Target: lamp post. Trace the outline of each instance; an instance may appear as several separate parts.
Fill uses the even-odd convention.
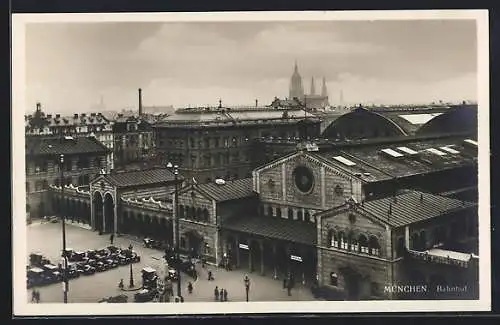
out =
[[[68,281],[67,270],[68,264],[66,248],[66,240],[65,217],[65,211],[61,208],[62,236],[62,242],[63,250],[62,254],[63,262],[63,270],[62,274],[63,278],[63,295],[64,303],[67,303],[68,295]],[[61,197],[64,201],[64,156],[62,153],[60,156],[60,168],[61,190]]]
[[[247,276],[249,275],[245,275],[244,279],[244,283],[246,292],[246,300],[248,303],[249,299],[250,282],[250,281],[249,277]]]
[[[128,264],[130,265],[130,273],[129,284],[129,288],[133,288],[135,285],[134,286],[133,270],[132,265],[133,263]],[[131,243],[128,248],[132,252],[133,247]]]
[[[174,240],[175,242],[174,255],[177,262],[176,264],[177,282],[177,295],[182,302],[181,282],[180,261],[180,250],[179,243],[180,239],[179,232],[179,222],[178,199],[178,176],[179,172],[178,169],[178,165],[174,165],[170,162],[168,162],[166,167],[173,172],[174,176],[174,189],[175,187],[174,196],[174,202],[175,221]]]

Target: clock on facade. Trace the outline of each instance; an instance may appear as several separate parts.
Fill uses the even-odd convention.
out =
[[[296,187],[302,192],[304,193],[308,193],[312,191],[314,184],[314,176],[312,171],[308,168],[304,166],[299,166],[294,169],[293,174],[293,175],[295,182]]]

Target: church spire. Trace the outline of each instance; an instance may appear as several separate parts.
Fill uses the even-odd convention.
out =
[[[297,60],[295,60],[294,63],[294,73],[298,73],[298,69]]]
[[[304,95],[304,90],[302,82],[302,78],[299,73],[298,70],[297,62],[295,60],[294,71],[290,81],[289,98],[291,99],[296,98],[301,99]]]
[[[322,89],[321,96],[326,97],[328,96],[327,86],[326,85],[326,81],[325,77],[323,77],[322,82]]]
[[[311,88],[310,93],[311,95],[315,95],[316,94],[315,92],[315,88],[314,77],[312,77],[311,82]]]

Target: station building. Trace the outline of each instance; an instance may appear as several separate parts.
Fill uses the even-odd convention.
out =
[[[429,292],[421,298],[430,298],[431,288],[439,283],[456,287],[468,284],[471,298],[477,295],[477,204],[456,195],[461,190],[477,187],[477,142],[469,137],[438,137],[433,138],[407,138],[405,142],[360,143],[343,147],[321,148],[310,145],[254,169],[250,178],[200,184],[192,181],[178,180],[178,213],[181,247],[184,252],[202,256],[209,262],[220,263],[224,256],[235,266],[256,274],[282,279],[287,274],[292,274],[298,284],[312,285],[316,281],[323,290],[336,299],[417,299],[398,291],[399,285],[410,282],[428,288]],[[175,180],[168,169],[151,169],[139,171],[100,175],[86,188],[65,187],[63,207],[71,207],[67,215],[78,214],[74,202],[88,202],[84,215],[90,211],[90,222],[95,229],[105,232],[131,233],[166,240],[172,243],[176,216],[173,201]],[[53,185],[52,190],[56,198],[62,191]]]

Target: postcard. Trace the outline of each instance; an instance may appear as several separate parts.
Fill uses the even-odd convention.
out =
[[[14,316],[81,315],[190,315],[284,313],[443,312],[489,311],[491,306],[489,151],[489,77],[488,12],[484,10],[429,10],[425,11],[261,12],[85,14],[34,14],[12,15],[12,106],[13,180]]]

